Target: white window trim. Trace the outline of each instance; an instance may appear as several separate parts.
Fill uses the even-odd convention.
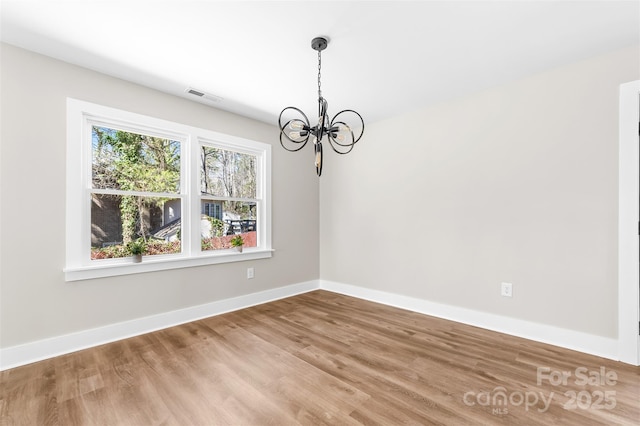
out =
[[[66,224],[66,253],[65,280],[72,281],[207,265],[268,258],[272,256],[271,235],[271,145],[182,124],[78,100],[67,97],[67,141]],[[183,244],[181,254],[146,256],[142,263],[132,263],[131,258],[110,259],[91,261],[88,254],[90,243],[90,199],[87,195],[91,181],[91,152],[90,141],[91,123],[95,121],[113,123],[139,130],[147,128],[153,133],[181,142],[181,191],[174,197],[188,200],[183,205],[182,218],[189,217],[190,221],[183,221],[183,233],[190,235],[190,244]],[[264,177],[258,179],[256,191],[262,205],[258,212],[258,239],[256,248],[245,248],[242,253],[230,250],[222,250],[201,252],[200,247],[200,216],[199,147],[201,142],[210,143],[258,155],[257,176]]]

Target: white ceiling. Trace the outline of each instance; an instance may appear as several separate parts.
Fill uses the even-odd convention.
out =
[[[636,45],[640,42],[640,2],[636,1],[356,1],[246,1],[38,0],[1,0],[1,39],[5,42],[170,93],[195,99],[184,91],[189,86],[224,98],[214,106],[273,124],[285,106],[298,106],[313,117],[317,109],[317,53],[309,47],[313,37],[320,35],[330,37],[329,47],[322,53],[322,91],[329,104],[330,116],[347,107],[362,113],[366,123],[383,119],[403,111],[471,93],[548,69],[616,49]]]

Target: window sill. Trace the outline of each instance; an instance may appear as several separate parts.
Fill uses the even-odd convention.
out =
[[[274,250],[270,249],[246,249],[242,253],[227,251],[210,255],[203,255],[195,257],[178,257],[172,258],[168,257],[164,257],[160,259],[151,256],[143,257],[143,261],[139,263],[129,263],[103,264],[79,267],[67,268],[64,269],[65,277],[65,281],[75,281],[141,273],[175,269],[217,264],[245,261],[260,259],[271,258]]]

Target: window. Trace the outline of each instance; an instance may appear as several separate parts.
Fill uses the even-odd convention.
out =
[[[220,203],[209,203],[205,202],[204,204],[203,202],[203,209],[202,213],[210,217],[222,220],[222,207]]]
[[[89,189],[91,201],[90,223],[91,239],[91,260],[128,257],[127,244],[137,240],[143,240],[147,246],[147,253],[154,256],[171,253],[181,253],[181,218],[180,213],[182,200],[180,196],[181,180],[181,142],[159,137],[126,131],[91,123],[91,181]]]
[[[255,247],[257,243],[257,215],[260,203],[256,191],[256,174],[257,159],[255,154],[226,149],[213,142],[203,142],[200,147],[201,152],[200,167],[201,198],[206,210],[214,214],[208,213],[208,220],[201,220],[202,250],[217,250],[229,248],[232,235],[242,235],[244,242],[244,247]]]
[[[73,280],[271,257],[270,181],[270,145],[71,99],[68,99],[67,200],[67,222],[66,279]],[[137,239],[145,242],[147,249],[142,263],[133,263],[126,246]],[[231,249],[230,239],[242,234],[245,249],[240,253]]]

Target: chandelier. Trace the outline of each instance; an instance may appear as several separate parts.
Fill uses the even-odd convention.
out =
[[[340,111],[330,121],[328,114],[328,104],[321,91],[321,52],[328,46],[328,40],[323,37],[315,37],[311,43],[311,47],[318,52],[318,123],[312,127],[307,117],[301,109],[294,107],[287,107],[282,110],[279,117],[280,141],[283,148],[291,152],[299,151],[306,145],[310,138],[313,140],[315,156],[315,164],[317,175],[321,177],[323,160],[322,139],[326,135],[332,149],[339,154],[348,154],[362,137],[364,130],[364,122],[360,114],[350,109]],[[352,126],[346,123],[351,120]]]

